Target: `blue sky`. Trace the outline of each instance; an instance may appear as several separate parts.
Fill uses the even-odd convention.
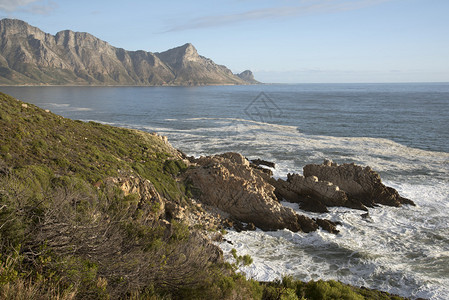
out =
[[[18,18],[51,34],[65,29],[88,32],[108,42],[114,46],[131,50],[162,51],[191,42],[200,54],[228,67],[234,72],[251,69],[259,81],[276,83],[343,82],[449,82],[449,0],[263,0],[153,1],[129,0],[125,1],[47,0],[0,0],[0,18]]]

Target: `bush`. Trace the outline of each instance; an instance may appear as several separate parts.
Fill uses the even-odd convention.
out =
[[[306,291],[307,297],[314,300],[325,299],[352,299],[363,300],[364,297],[355,293],[351,288],[340,283],[332,280],[326,282],[321,280],[315,282],[312,281],[307,284]]]
[[[164,164],[164,171],[176,176],[183,172],[187,169],[187,165],[181,160],[166,160]]]

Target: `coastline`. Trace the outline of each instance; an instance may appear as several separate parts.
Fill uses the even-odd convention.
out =
[[[265,83],[255,83],[235,84],[227,83],[205,84],[189,84],[172,84],[150,85],[112,85],[90,84],[81,85],[71,84],[18,84],[14,85],[8,84],[0,84],[0,87],[191,87],[214,86],[234,86],[257,85],[265,85]]]
[[[81,137],[77,137],[72,141],[73,137],[63,143],[80,143],[80,145],[94,143],[98,148],[100,144],[97,144],[96,140],[104,140],[104,134],[110,135],[106,132],[113,132],[117,131],[121,134],[115,137],[111,142],[115,143],[124,138],[119,136],[121,135],[128,136],[128,141],[130,137],[135,138],[142,137],[146,142],[141,147],[149,147],[152,149],[165,149],[168,153],[172,153],[173,158],[161,161],[164,170],[160,178],[167,178],[163,180],[165,181],[159,182],[155,178],[150,181],[141,181],[145,178],[139,178],[142,176],[147,176],[144,171],[139,171],[142,169],[133,167],[133,173],[138,172],[136,175],[130,177],[129,171],[126,171],[128,167],[122,162],[114,162],[114,160],[109,161],[107,164],[118,163],[120,172],[116,175],[111,177],[103,177],[101,168],[97,169],[93,172],[89,170],[92,163],[80,161],[81,162],[76,162],[77,159],[84,159],[80,155],[90,157],[91,153],[88,151],[77,154],[77,147],[69,147],[72,149],[52,146],[50,145],[57,145],[62,140],[64,140],[64,136],[59,133],[59,135],[55,140],[53,137],[49,136],[43,140],[47,147],[41,145],[37,148],[33,148],[36,153],[28,153],[25,157],[30,161],[22,166],[32,169],[36,167],[43,168],[50,176],[49,180],[53,177],[52,172],[64,174],[66,168],[71,169],[70,165],[74,164],[73,167],[77,166],[78,171],[68,176],[77,177],[81,175],[90,177],[91,184],[85,185],[90,191],[91,187],[102,190],[109,185],[118,185],[126,195],[130,193],[134,190],[142,197],[148,192],[152,195],[151,201],[159,201],[158,207],[164,207],[162,211],[158,210],[150,212],[150,216],[164,216],[164,210],[166,215],[170,215],[170,219],[166,220],[160,224],[168,228],[172,228],[174,220],[186,221],[189,220],[188,215],[197,217],[190,218],[190,221],[199,222],[190,224],[193,228],[197,225],[206,226],[207,229],[209,225],[216,226],[213,224],[204,224],[205,210],[200,208],[205,205],[199,206],[194,202],[192,207],[189,205],[184,207],[179,203],[173,203],[173,200],[168,200],[179,192],[168,187],[174,182],[169,178],[177,178],[180,174],[183,176],[190,173],[189,169],[195,171],[200,169],[183,165],[187,162],[181,153],[179,153],[169,145],[166,139],[143,132],[120,128],[116,128],[96,123],[84,123],[62,118],[51,113],[42,110],[32,105],[23,103],[16,100],[8,99],[7,102],[2,102],[2,105],[12,105],[10,106],[2,107],[4,114],[1,117],[2,126],[6,126],[5,130],[14,124],[24,124],[20,126],[29,126],[22,118],[28,119],[30,116],[36,119],[31,125],[35,130],[39,128],[39,126],[45,126],[47,133],[58,128],[70,131],[72,126],[76,126],[81,127],[75,132],[84,132]],[[236,154],[223,155],[223,163],[228,160],[229,168],[236,168],[236,170],[248,170],[250,174],[256,174],[262,178],[267,175],[264,171],[255,169],[240,155]],[[16,143],[22,142],[17,140],[18,141],[11,141],[13,144],[8,145],[8,149],[2,147],[2,170],[8,170],[2,173],[3,174],[13,172],[10,174],[15,174],[16,163],[19,153],[10,152],[11,149],[16,149]],[[55,155],[56,151],[69,151],[67,157],[71,157],[74,161],[69,160],[63,162],[62,160],[55,166],[44,158],[48,155]],[[331,283],[335,289],[340,289],[350,293],[354,292],[354,290],[345,285]],[[157,190],[162,193],[157,196],[155,189],[150,186],[151,182],[158,183]],[[39,138],[41,134],[41,131],[34,131],[33,134],[35,135],[31,141]],[[300,283],[295,283],[295,288],[291,285],[290,289],[300,289],[302,285],[296,285]],[[102,157],[100,153],[92,152],[93,156]],[[12,111],[11,117],[9,117],[4,113]],[[9,123],[13,116],[15,121],[19,123]],[[96,158],[94,161],[100,162],[102,159]],[[192,192],[195,190],[194,186],[189,188]],[[26,147],[19,151],[28,151]],[[46,179],[40,179],[43,185]],[[55,122],[55,125],[49,126],[51,122]],[[211,215],[207,215],[207,218],[213,219]],[[320,288],[320,284],[328,284],[326,283],[321,283],[315,288]],[[83,170],[83,165],[86,165],[87,169]],[[268,193],[271,188],[266,186]],[[111,160],[106,155],[104,159]],[[175,193],[169,198],[165,198],[173,193]],[[387,297],[391,297],[387,294],[381,294]],[[140,145],[141,141],[134,144],[136,145]],[[149,161],[150,166],[155,162]],[[119,151],[130,151],[125,149]],[[242,185],[238,181],[237,185]],[[6,140],[5,135],[2,139]],[[277,289],[275,282],[274,288]],[[207,163],[204,167],[207,169]],[[158,185],[163,183],[162,187]],[[193,209],[191,213],[187,212]],[[91,135],[91,130],[94,130]],[[139,177],[135,178],[137,174]],[[101,180],[97,182],[98,178]],[[109,148],[110,150],[115,148]],[[51,241],[50,245],[53,245]]]

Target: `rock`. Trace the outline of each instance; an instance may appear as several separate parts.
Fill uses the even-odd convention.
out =
[[[318,224],[313,220],[305,216],[301,215],[297,215],[298,222],[303,232],[307,233],[315,231],[319,228]]]
[[[275,164],[271,162],[259,159],[255,159],[250,161],[250,166],[265,173],[268,177],[269,178],[273,176],[273,171],[269,169],[260,166],[266,166],[271,168],[275,168]]]
[[[290,202],[296,203],[300,204],[301,209],[309,211],[323,213],[328,211],[326,206],[344,206],[348,200],[347,196],[344,191],[340,191],[339,187],[327,181],[319,181],[316,176],[305,177],[297,174],[287,174],[287,181],[280,179],[276,181],[272,180],[271,182],[276,188],[276,193],[279,198],[283,198]]]
[[[252,223],[245,224],[237,220],[234,220],[229,223],[228,224],[232,225],[227,227],[229,228],[234,228],[237,232],[248,231],[254,231],[257,229],[255,225]]]
[[[187,170],[186,176],[201,192],[199,200],[204,203],[218,208],[229,214],[233,218],[241,222],[252,223],[263,230],[274,230],[287,228],[293,231],[302,231],[307,232],[315,230],[319,227],[314,220],[304,216],[298,216],[292,209],[282,206],[277,199],[274,193],[274,187],[266,181],[262,172],[250,167],[250,162],[241,155],[237,153],[225,153],[225,154],[199,158],[194,160],[198,167]]]
[[[245,230],[244,227],[243,223],[237,220],[233,222],[233,227],[237,232],[241,232]]]
[[[322,219],[317,218],[316,220],[315,218],[316,223],[323,229],[331,233],[338,234],[339,232],[340,231],[336,229],[337,224],[333,222],[328,220]]]
[[[320,213],[328,213],[329,211],[327,208],[327,206],[317,199],[309,196],[303,196],[305,197],[301,197],[299,204],[299,208],[305,211]]]
[[[148,212],[146,218],[151,219],[159,219],[165,216],[165,205],[166,201],[156,190],[153,184],[149,180],[132,176],[121,178],[107,178],[104,182],[106,185],[111,183],[119,187],[123,192],[126,197],[133,194],[137,196],[137,203],[130,203],[130,205],[135,205],[135,209],[140,209]]]
[[[360,215],[362,216],[361,217],[364,219],[366,219],[370,217],[369,214],[370,213],[365,213]]]
[[[165,211],[166,217],[168,220],[172,220],[173,219],[178,221],[187,219],[186,218],[185,212],[185,208],[181,206],[176,203],[171,201],[167,201],[165,204]]]
[[[264,173],[267,177],[268,178],[272,177],[273,175],[273,174],[272,170],[262,167],[255,165],[251,163],[250,165],[251,167]]]
[[[257,229],[255,225],[253,223],[249,223],[245,226],[245,230],[250,231],[255,231]]]
[[[252,162],[251,163],[257,166],[259,166],[263,165],[271,168],[275,168],[275,163],[260,159],[255,159],[250,161]]]
[[[250,70],[246,70],[239,74],[236,74],[237,76],[246,82],[252,84],[256,84],[261,83],[256,80],[255,79],[253,74]]]
[[[373,219],[370,217],[369,213],[364,213],[366,214],[361,214],[362,219],[367,222],[369,223],[373,223]]]
[[[312,164],[304,166],[304,177],[315,176],[320,180],[330,182],[337,186],[346,193],[349,199],[347,206],[356,206],[362,204],[372,208],[375,204],[379,204],[398,207],[404,204],[414,205],[413,201],[400,196],[396,190],[390,187],[386,187],[381,181],[379,174],[374,171],[369,167],[364,167],[353,164],[347,164],[339,165],[335,163],[329,163],[328,161],[321,165]]]

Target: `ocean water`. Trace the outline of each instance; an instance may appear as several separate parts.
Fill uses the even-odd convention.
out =
[[[302,280],[334,279],[359,286],[380,289],[411,298],[447,299],[449,286],[449,83],[431,84],[322,84],[190,87],[1,87],[0,91],[72,119],[89,120],[155,132],[168,136],[172,144],[189,155],[201,156],[231,151],[240,152],[249,158],[261,158],[276,162],[275,177],[285,178],[288,172],[302,173],[303,166],[310,163],[321,163],[325,158],[340,163],[351,162],[370,166],[380,173],[384,183],[397,189],[402,195],[415,201],[417,207],[405,206],[400,208],[384,207],[369,209],[370,218],[361,218],[362,211],[333,207],[328,214],[317,214],[300,211],[296,204],[282,203],[303,214],[341,222],[340,233],[335,235],[322,231],[306,234],[282,230],[274,232],[230,232],[224,237],[230,242],[220,244],[226,254],[234,247],[240,255],[250,254],[255,263],[240,270],[248,276],[260,280],[273,280],[287,274]]]

